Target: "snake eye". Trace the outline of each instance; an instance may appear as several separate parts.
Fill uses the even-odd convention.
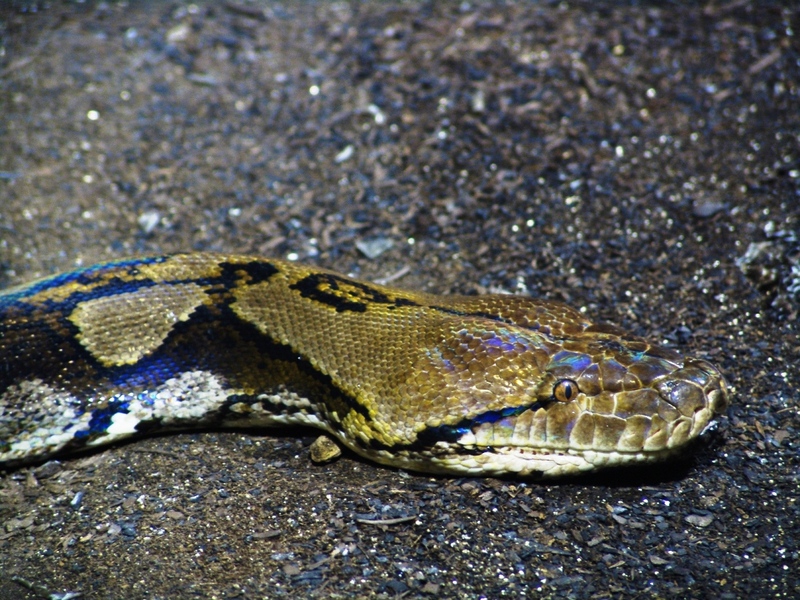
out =
[[[556,383],[553,389],[553,396],[556,401],[564,403],[570,402],[576,398],[579,392],[579,388],[575,381],[568,379],[563,379]]]

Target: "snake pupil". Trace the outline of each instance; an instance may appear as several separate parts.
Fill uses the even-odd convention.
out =
[[[553,397],[559,402],[569,402],[575,399],[578,395],[579,389],[576,383],[572,380],[568,379],[564,379],[556,383],[553,390]]]

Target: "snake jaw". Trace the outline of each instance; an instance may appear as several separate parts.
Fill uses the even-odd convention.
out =
[[[642,352],[639,341],[633,341],[634,349],[617,350],[612,358],[606,359],[600,352],[556,351],[533,395],[539,399],[525,408],[518,399],[509,401],[514,410],[495,410],[465,418],[450,427],[427,428],[416,444],[409,445],[405,460],[409,468],[473,474],[500,474],[512,472],[521,475],[561,476],[608,466],[618,466],[662,460],[679,451],[706,431],[716,415],[720,414],[727,408],[728,386],[720,372],[705,360],[682,357],[672,350],[650,347]],[[543,398],[546,391],[565,379],[577,382],[581,390],[574,400],[566,402]]]

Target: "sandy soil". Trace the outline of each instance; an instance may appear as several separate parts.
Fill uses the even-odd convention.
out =
[[[565,300],[599,318],[717,363],[735,388],[732,407],[717,432],[683,462],[552,485],[513,480],[432,478],[374,466],[349,455],[330,465],[313,466],[306,455],[313,432],[196,433],[147,439],[93,455],[0,474],[0,598],[38,598],[80,591],[83,598],[427,597],[468,598],[746,598],[799,596],[798,317],[800,286],[800,66],[798,12],[776,3],[735,1],[688,8],[645,3],[621,8],[608,2],[259,4],[252,2],[2,3],[0,17],[0,286],[107,259],[175,250],[219,250],[291,257],[372,279],[394,277],[398,285],[441,293],[504,290]],[[390,526],[365,521],[405,517]]]

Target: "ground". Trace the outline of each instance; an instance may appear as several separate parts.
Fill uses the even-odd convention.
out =
[[[261,3],[243,2],[5,2],[0,11],[0,282],[3,287],[100,260],[176,250],[217,250],[287,257],[406,287],[441,293],[507,291],[563,300],[598,318],[718,364],[734,388],[731,408],[713,433],[685,459],[654,468],[549,484],[520,480],[437,478],[375,466],[349,455],[322,467],[307,460],[312,432],[202,432],[149,439],[90,455],[0,474],[0,598],[37,598],[80,591],[85,598],[394,597],[722,598],[797,597],[800,538],[798,315],[800,288],[800,18],[787,4],[741,0],[693,5],[613,2]]]

